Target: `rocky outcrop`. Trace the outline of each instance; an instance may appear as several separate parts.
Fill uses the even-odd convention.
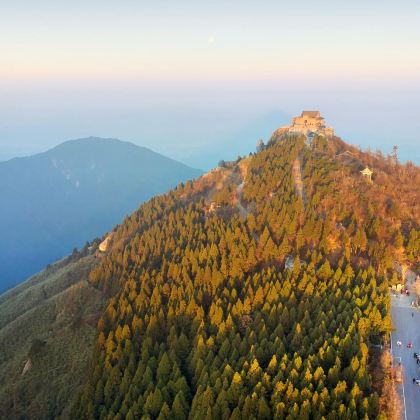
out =
[[[112,238],[112,233],[110,234],[108,234],[104,240],[100,243],[99,247],[99,251],[102,252],[106,252],[111,242]]]
[[[22,371],[21,376],[23,376],[29,371],[30,371],[32,367],[32,363],[30,358],[29,357],[26,361],[26,362]]]

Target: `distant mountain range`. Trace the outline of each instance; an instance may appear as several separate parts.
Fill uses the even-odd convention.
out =
[[[245,156],[254,151],[258,140],[262,139],[265,141],[269,140],[272,133],[273,127],[283,126],[290,121],[291,116],[279,111],[273,111],[263,115],[256,119],[251,120],[240,129],[233,130],[230,134],[226,134],[221,137],[212,138],[203,142],[198,149],[191,148],[183,159],[186,164],[197,166],[206,170],[210,170],[221,160],[235,160],[239,155]]]
[[[51,262],[71,252],[73,248],[82,246],[86,241],[102,235],[143,202],[156,194],[163,193],[180,182],[199,176],[201,172],[143,147],[115,139],[87,138],[66,142],[46,152],[23,158],[17,158],[0,163],[0,195],[1,199],[0,214],[0,292],[7,289]]]

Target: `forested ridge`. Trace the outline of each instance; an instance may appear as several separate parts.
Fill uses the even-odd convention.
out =
[[[419,179],[419,168],[387,162],[383,157],[355,151],[351,160],[339,158],[345,145],[338,139],[315,138],[310,148],[304,138],[295,136],[275,137],[257,153],[179,187],[144,204],[113,231],[112,246],[91,271],[89,282],[110,296],[108,305],[98,324],[98,332],[89,375],[73,409],[73,418],[136,419],[262,419],[375,418],[384,415],[382,396],[373,389],[369,361],[370,346],[386,340],[391,327],[388,287],[395,278],[393,267],[394,259],[405,259],[415,265],[419,248],[418,204],[409,200],[396,202],[392,194],[406,170],[411,172],[410,179]],[[376,162],[378,182],[370,183],[359,174],[360,164]],[[304,193],[303,200],[296,191],[292,168],[296,160],[300,163]],[[381,187],[380,176],[386,176],[387,189]],[[240,205],[247,210],[246,218],[238,209]]]

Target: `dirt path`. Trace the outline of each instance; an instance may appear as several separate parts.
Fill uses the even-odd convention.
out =
[[[304,191],[304,187],[302,179],[301,168],[301,164],[299,158],[297,157],[294,161],[292,170],[293,178],[296,190],[297,193],[302,200],[305,207],[306,203]]]
[[[244,181],[243,181],[238,185],[237,190],[237,207],[241,215],[245,218],[248,216],[249,212],[242,204],[242,192],[244,185]]]

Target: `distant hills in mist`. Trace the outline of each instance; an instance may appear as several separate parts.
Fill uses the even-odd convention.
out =
[[[114,139],[87,138],[65,142],[44,153],[22,158],[17,158],[0,163],[0,195],[2,204],[0,208],[0,292],[9,288],[53,261],[71,252],[74,247],[80,247],[88,240],[102,235],[143,202],[155,195],[166,191],[180,182],[199,176],[202,172],[147,149],[130,143]]]

